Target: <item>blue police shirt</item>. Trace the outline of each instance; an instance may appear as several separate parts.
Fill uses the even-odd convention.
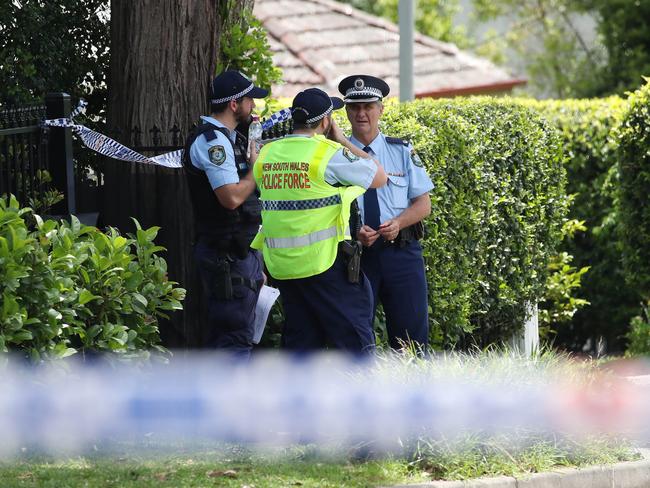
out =
[[[221,131],[214,131],[217,137],[208,142],[203,134],[196,139],[190,148],[190,157],[193,165],[205,172],[213,189],[229,184],[235,184],[239,182],[239,177],[237,171],[233,147],[236,135],[235,132],[229,129],[221,122],[211,117],[202,116],[201,119],[218,127],[223,127],[227,129],[230,134],[230,141]],[[220,145],[222,149],[215,147]]]
[[[394,144],[386,142],[386,137],[380,132],[370,144],[371,153],[382,165],[388,177],[388,183],[377,189],[377,194],[380,212],[380,222],[383,223],[398,216],[411,204],[411,200],[428,192],[433,188],[433,184],[424,167],[412,158],[413,147],[410,143],[406,146],[402,144]],[[352,135],[349,140],[362,150],[365,146]],[[362,219],[364,219],[363,195],[358,198]]]
[[[355,185],[367,189],[373,181],[378,168],[375,162],[371,159],[360,158],[354,155],[348,150],[344,148],[336,151],[329,161],[324,174],[325,181],[332,185],[339,183],[345,186],[350,186]],[[308,137],[310,136],[299,134],[292,134],[285,137]]]

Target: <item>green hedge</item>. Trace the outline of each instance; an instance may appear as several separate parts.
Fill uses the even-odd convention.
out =
[[[560,140],[555,130],[532,110],[507,99],[474,98],[438,101],[420,100],[405,104],[387,104],[380,129],[388,135],[410,139],[427,168],[435,185],[431,193],[433,214],[426,221],[426,236],[423,242],[428,279],[432,345],[440,347],[475,343],[482,345],[508,339],[524,322],[526,301],[537,302],[543,296],[549,258],[556,252],[568,203],[564,188],[565,178]],[[341,118],[342,125],[347,129],[349,125]]]
[[[619,139],[620,209],[620,218],[623,247],[623,258],[627,281],[647,300],[650,299],[650,79],[647,79],[647,84],[630,96],[629,105],[618,132]]]
[[[158,228],[142,229],[138,226],[134,237],[122,237],[114,228],[105,234],[93,227],[82,226],[75,217],[70,223],[43,220],[28,209],[21,209],[12,196],[9,200],[0,197],[0,351],[22,351],[34,361],[46,358],[62,358],[78,352],[115,352],[123,356],[146,356],[149,349],[164,351],[159,345],[158,317],[163,316],[165,311],[180,309],[185,290],[173,286],[174,282],[168,281],[165,261],[155,254],[164,249],[153,244]]]
[[[561,249],[574,257],[573,265],[577,268],[589,267],[589,271],[582,277],[582,285],[578,293],[588,301],[589,305],[579,310],[569,323],[555,324],[556,344],[579,351],[590,338],[593,348],[599,337],[605,337],[610,351],[623,349],[623,338],[631,317],[636,313],[638,306],[638,296],[634,288],[626,284],[621,262],[621,240],[619,234],[619,220],[616,205],[618,186],[617,162],[619,140],[615,133],[628,107],[628,101],[618,96],[600,99],[535,101],[527,100],[519,102],[537,111],[558,129],[566,157],[567,181],[567,192],[573,197],[569,217],[585,223],[586,231],[577,233],[572,239],[565,240]]]

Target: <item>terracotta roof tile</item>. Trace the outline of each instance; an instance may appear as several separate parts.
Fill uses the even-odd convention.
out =
[[[392,95],[398,95],[399,83],[399,32],[395,24],[331,0],[256,0],[254,11],[267,30],[275,64],[284,70],[283,84],[273,87],[273,95],[291,97],[301,90],[315,85],[333,94],[337,93],[336,87],[341,78],[356,73],[363,73],[382,77],[390,84]],[[514,78],[490,62],[460,50],[455,46],[416,33],[414,49],[415,92],[417,97],[429,94],[481,93],[491,89],[504,91],[526,81]]]

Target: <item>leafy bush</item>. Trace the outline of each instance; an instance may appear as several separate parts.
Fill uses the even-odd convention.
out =
[[[70,223],[43,220],[28,208],[21,209],[17,201],[13,197],[0,200],[0,294],[3,302],[0,308],[0,351],[17,350],[26,352],[32,360],[66,357],[80,351],[111,351],[126,356],[147,354],[146,349],[165,351],[159,344],[158,317],[165,316],[164,311],[180,310],[185,291],[167,279],[165,260],[155,254],[164,249],[153,244],[159,228],[141,229],[138,222],[135,236],[123,237],[113,228],[105,234],[93,227],[82,226],[74,216]]]
[[[620,123],[627,106],[627,101],[617,96],[603,99],[573,100],[519,101],[524,105],[537,111],[558,129],[566,158],[567,182],[567,192],[571,195],[570,218],[584,223],[586,230],[575,234],[574,238],[565,238],[560,250],[575,258],[570,265],[578,271],[588,267],[589,271],[581,277],[580,297],[589,302],[589,306],[579,309],[569,322],[550,321],[549,328],[556,334],[556,344],[575,350],[581,350],[586,343],[596,344],[601,336],[606,339],[609,350],[621,350],[624,333],[631,316],[636,312],[639,299],[635,290],[626,284],[620,263],[621,241],[618,230],[618,214],[616,203],[618,182],[617,165],[618,139],[615,134],[615,129]]]
[[[580,288],[583,275],[589,270],[588,265],[579,269],[572,264],[574,258],[566,250],[550,258],[548,267],[549,273],[546,284],[546,290],[542,301],[539,305],[539,333],[541,338],[547,339],[557,331],[558,327],[563,326],[570,322],[578,310],[590,303],[586,300],[573,295]],[[584,222],[571,219],[566,222],[563,227],[564,239],[572,239],[576,232],[585,231]]]
[[[642,310],[641,315],[634,316],[630,323],[630,329],[627,334],[626,337],[628,341],[628,347],[626,351],[626,355],[631,356],[635,356],[639,355],[646,356],[650,353],[650,302],[642,305]]]
[[[430,174],[435,186],[431,193],[433,213],[426,221],[426,236],[423,242],[428,281],[432,343],[436,346],[483,344],[505,340],[524,323],[526,302],[538,302],[544,294],[548,260],[556,253],[568,202],[564,189],[565,176],[560,141],[555,130],[531,110],[515,102],[503,99],[478,98],[437,101],[419,100],[405,104],[387,104],[380,128],[386,134],[411,140]]]
[[[623,260],[626,279],[632,286],[636,287],[643,298],[650,299],[650,199],[649,195],[650,185],[650,78],[646,78],[647,84],[630,96],[629,105],[618,131],[620,141],[618,154],[619,158],[620,192],[619,210],[623,247]]]
[[[237,69],[254,79],[257,85],[269,89],[274,84],[282,81],[282,72],[279,67],[274,66],[271,49],[268,39],[268,34],[261,21],[254,17],[251,8],[246,7],[242,10],[239,22],[231,24],[224,24],[220,41],[221,55],[216,71],[218,73],[226,69]],[[227,9],[231,7],[225,3],[222,8]],[[224,12],[224,18],[227,18],[227,12]]]

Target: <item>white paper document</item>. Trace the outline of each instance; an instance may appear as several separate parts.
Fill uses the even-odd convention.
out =
[[[259,344],[263,334],[268,316],[272,307],[280,293],[278,289],[264,285],[260,291],[260,292],[255,311],[254,333],[253,342],[255,344]]]

